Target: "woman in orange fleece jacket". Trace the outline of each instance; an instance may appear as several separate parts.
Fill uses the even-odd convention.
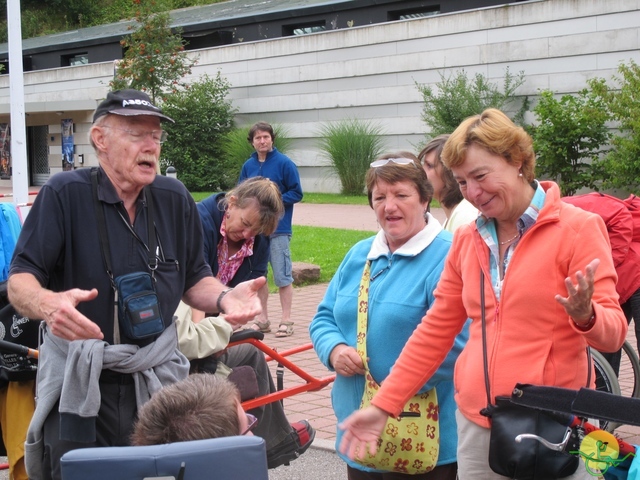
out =
[[[588,344],[601,351],[616,351],[623,343],[627,330],[626,320],[618,302],[615,271],[605,225],[600,217],[561,202],[559,188],[555,183],[534,181],[535,157],[530,136],[499,110],[490,109],[467,119],[456,129],[446,144],[442,155],[445,165],[452,170],[463,194],[482,213],[477,221],[457,231],[435,294],[435,302],[413,334],[370,407],[355,413],[342,423],[344,435],[340,450],[352,457],[367,447],[373,448],[388,415],[398,415],[406,401],[428,380],[444,358],[467,318],[471,318],[470,338],[456,364],[454,377],[457,406],[459,479],[504,479],[488,466],[489,420],[479,413],[487,404],[484,379],[480,293],[481,271],[485,279],[485,307],[489,380],[492,403],[499,395],[509,395],[517,382],[577,389],[586,385],[589,365],[586,350]],[[591,478],[582,467],[571,478]]]

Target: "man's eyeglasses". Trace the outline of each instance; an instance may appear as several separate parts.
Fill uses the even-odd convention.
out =
[[[376,160],[370,164],[370,167],[375,168],[384,166],[391,162],[400,165],[406,165],[413,164],[416,166],[414,161],[411,159],[402,157],[400,158],[392,158]]]
[[[166,141],[168,137],[168,133],[163,130],[144,131],[115,127],[106,125],[102,125],[103,128],[109,128],[125,132],[128,134],[133,142],[140,142],[144,140],[149,135],[156,144],[162,144]]]
[[[247,419],[248,425],[246,429],[241,433],[241,435],[245,435],[251,431],[256,425],[258,421],[258,418],[253,415],[249,413],[245,413]]]

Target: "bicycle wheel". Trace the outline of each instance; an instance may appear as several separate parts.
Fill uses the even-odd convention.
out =
[[[622,395],[640,399],[640,362],[637,354],[633,346],[626,340],[623,345],[618,379]]]
[[[591,353],[596,374],[596,388],[597,390],[616,395],[621,395],[620,385],[614,371],[610,365],[598,351],[591,349]],[[609,432],[613,432],[620,424],[616,422],[611,422],[600,420],[600,428]]]

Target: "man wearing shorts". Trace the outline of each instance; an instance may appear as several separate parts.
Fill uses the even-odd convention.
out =
[[[282,311],[282,317],[275,335],[279,337],[286,337],[293,334],[293,323],[291,319],[291,310],[293,291],[292,263],[289,246],[292,234],[292,225],[293,205],[302,200],[303,194],[296,165],[291,159],[277,150],[274,146],[275,134],[271,125],[265,122],[258,122],[249,129],[248,140],[256,150],[242,167],[239,182],[251,177],[260,176],[268,178],[278,185],[281,192],[285,210],[284,215],[280,221],[276,230],[270,237],[270,261],[274,277],[274,282],[279,289],[279,294]],[[265,332],[271,331],[267,313],[268,286],[264,285],[259,292],[263,310],[261,315],[256,318],[253,328]]]

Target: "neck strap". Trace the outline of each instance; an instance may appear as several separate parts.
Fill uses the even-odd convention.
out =
[[[101,249],[104,264],[111,281],[112,286],[115,290],[115,285],[110,253],[108,235],[102,202],[100,202],[98,195],[98,168],[93,168],[91,172],[91,176],[94,205],[98,226]],[[148,244],[144,245],[148,252],[148,265],[153,277],[157,268],[158,258],[156,254],[157,245],[154,225],[153,206],[153,197],[150,188],[144,187],[144,193],[147,209],[147,224]]]
[[[360,284],[357,301],[357,334],[356,349],[363,362],[364,369],[368,370],[366,346],[366,338],[368,318],[368,298],[370,279],[370,261],[367,259],[363,272]]]

